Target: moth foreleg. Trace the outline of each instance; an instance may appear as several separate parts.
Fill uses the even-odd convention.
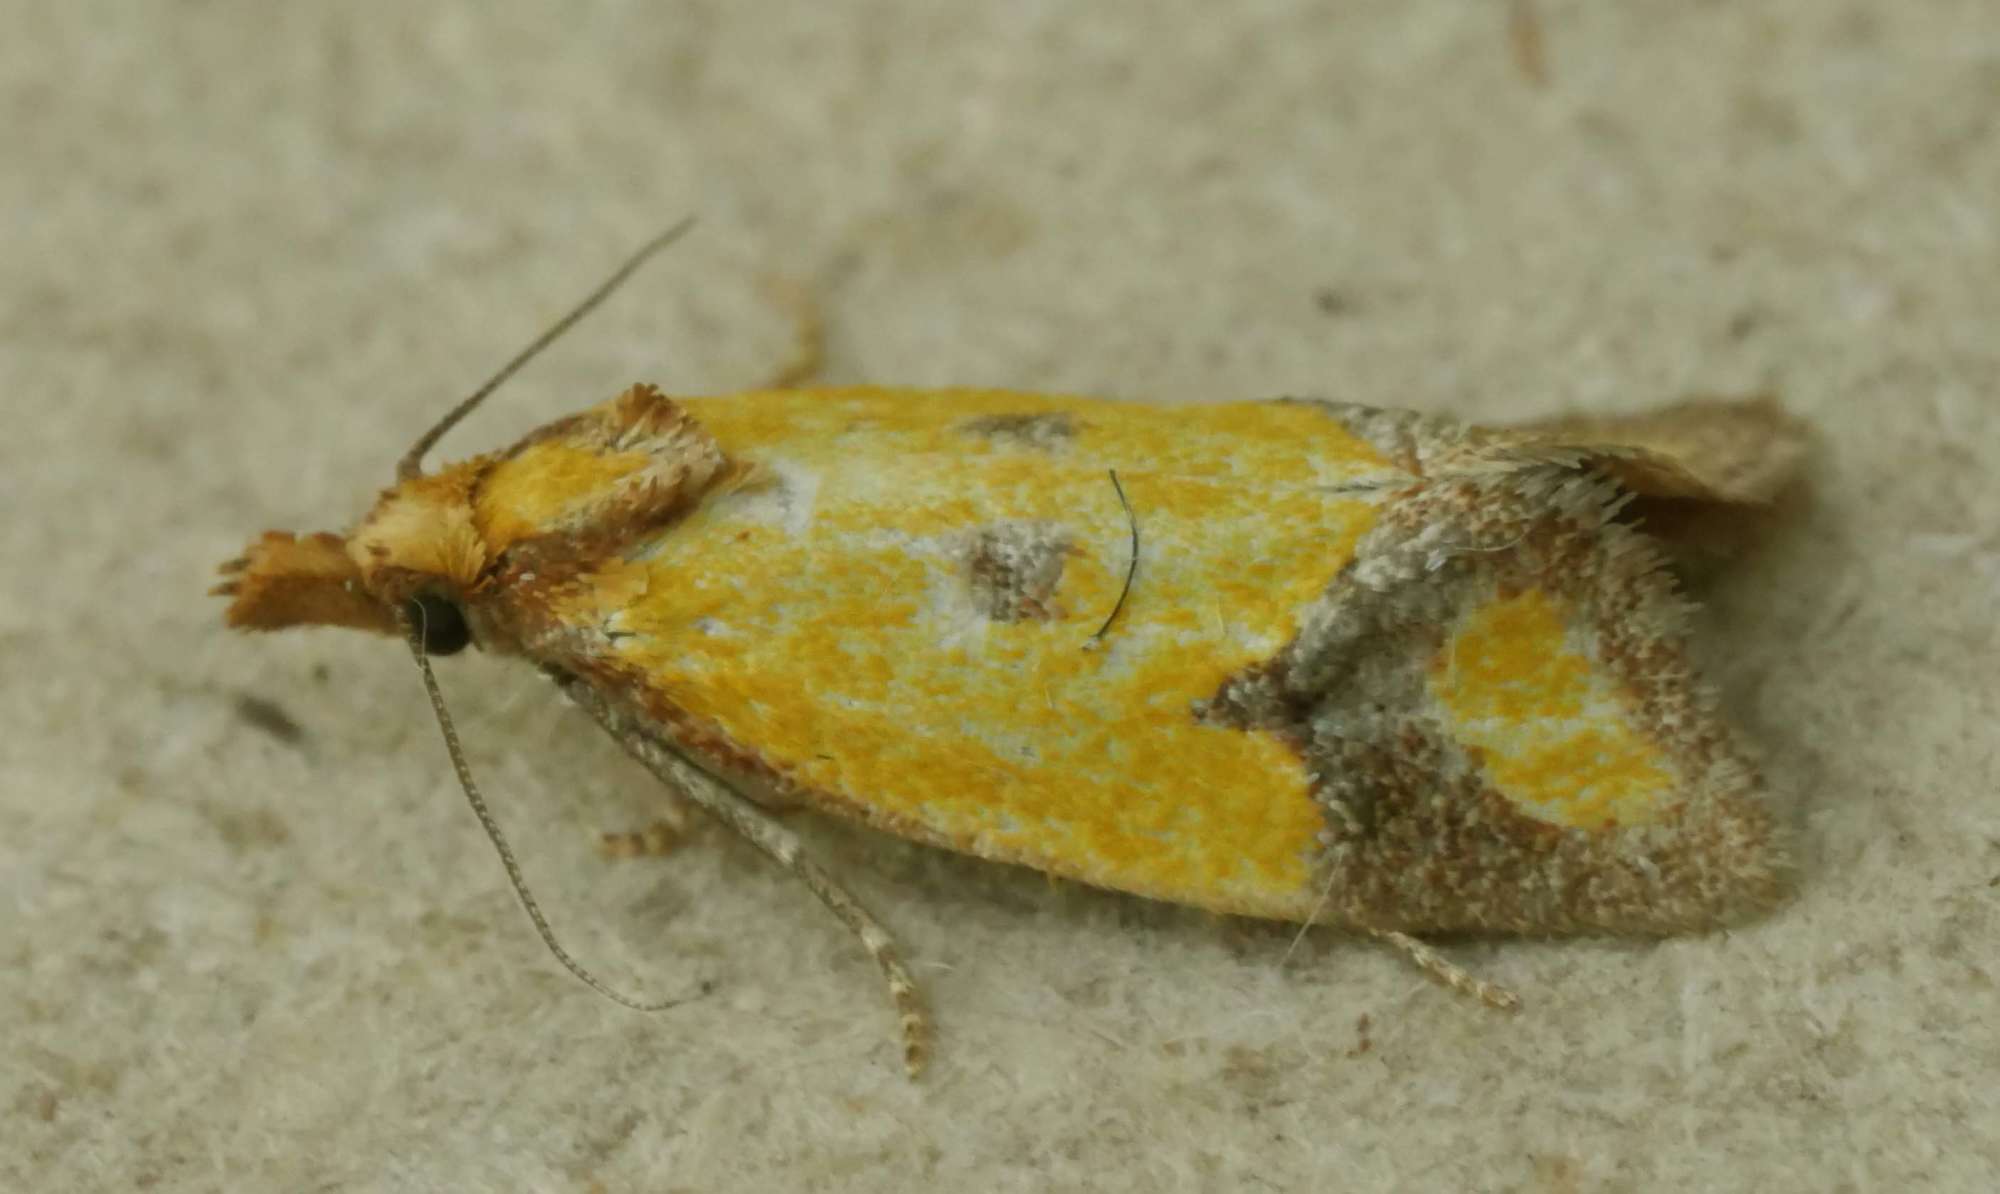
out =
[[[685,820],[660,819],[636,830],[600,832],[599,852],[606,858],[613,860],[662,857],[675,851],[685,841],[687,828]]]
[[[899,1018],[906,1072],[914,1079],[920,1074],[928,1058],[931,1028],[920,992],[900,958],[893,937],[843,886],[806,856],[796,836],[750,802],[635,724],[629,717],[611,706],[595,688],[574,676],[555,675],[563,691],[621,743],[628,752],[660,780],[701,807],[799,879],[815,896],[859,938],[883,975]]]

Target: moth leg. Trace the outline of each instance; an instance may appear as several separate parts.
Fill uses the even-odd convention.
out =
[[[665,815],[636,828],[620,830],[604,830],[599,833],[599,851],[608,860],[663,857],[676,851],[690,838],[695,827],[690,823],[692,801],[676,792],[666,792]],[[803,805],[774,796],[760,799],[745,796],[765,814],[780,817],[789,817],[802,811]]]
[[[826,336],[824,316],[821,307],[808,286],[791,279],[774,276],[765,279],[764,289],[768,298],[790,316],[794,325],[793,355],[758,388],[763,389],[792,389],[810,384],[821,375],[825,362]]]
[[[685,839],[687,827],[684,819],[669,820],[662,818],[636,830],[601,832],[600,837],[600,851],[607,859],[616,860],[663,857],[675,851]]]
[[[1510,990],[1477,978],[1410,935],[1392,930],[1370,929],[1369,935],[1397,950],[1436,981],[1458,993],[1475,998],[1488,1006],[1501,1010],[1517,1010],[1520,1005],[1519,997]]]
[[[573,676],[555,675],[564,693],[603,726],[632,756],[668,786],[685,795],[799,879],[862,943],[883,975],[900,1022],[905,1069],[912,1079],[920,1075],[928,1058],[931,1029],[920,991],[900,959],[893,937],[848,891],[806,856],[796,836],[732,790],[647,733],[611,705],[591,685]]]

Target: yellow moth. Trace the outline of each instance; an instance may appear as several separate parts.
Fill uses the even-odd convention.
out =
[[[1642,416],[1487,430],[1431,415],[1312,400],[1170,405],[979,390],[776,388],[716,397],[671,397],[646,384],[536,431],[511,447],[424,473],[421,456],[453,422],[669,237],[662,237],[410,451],[395,483],[346,535],[268,533],[227,566],[228,624],[250,630],[326,624],[409,636],[421,661],[469,645],[530,660],[662,779],[797,874],[862,938],[889,980],[912,1073],[926,1054],[926,1017],[887,932],[808,857],[767,806],[804,805],[918,841],[1125,892],[1244,916],[1333,924],[1393,941],[1445,982],[1503,1006],[1513,997],[1456,970],[1418,940],[1442,932],[1672,934],[1731,923],[1782,897],[1789,866],[1760,782],[1688,666],[1686,607],[1628,501],[1649,512],[1764,502],[1796,470],[1801,431],[1769,402],[1691,402]],[[459,776],[487,820],[453,740]]]

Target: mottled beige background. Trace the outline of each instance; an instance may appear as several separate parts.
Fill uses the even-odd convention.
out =
[[[1541,4],[1547,83],[1521,67],[1503,3],[1145,3],[55,4],[8,0],[0,14],[0,402],[0,672],[2,676],[0,1187],[22,1190],[1993,1189],[2000,1171],[2000,896],[1995,617],[2000,569],[2000,11],[1989,1]],[[944,1039],[928,1081],[903,1081],[878,983],[861,951],[802,891],[717,833],[663,863],[599,864],[591,833],[646,821],[655,789],[534,676],[491,660],[453,661],[444,677],[489,790],[570,945],[620,983],[662,993],[711,977],[713,997],[657,1019],[622,1012],[560,974],[534,941],[455,790],[409,662],[395,645],[328,632],[254,641],[221,633],[206,573],[260,528],[340,526],[363,506],[412,435],[655,228],[693,211],[701,229],[449,443],[471,451],[644,378],[687,392],[747,384],[784,355],[790,331],[764,290],[773,276],[812,285],[831,318],[830,381],[987,384],[1192,399],[1303,393],[1503,419],[1772,386],[1819,430],[1814,491],[1761,553],[1709,593],[1711,670],[1799,828],[1805,879],[1797,902],[1745,931],[1686,942],[1461,943],[1452,955],[1529,997],[1511,1020],[1448,996],[1382,950],[1317,933],[1285,964],[1286,934],[1079,890],[834,829],[814,843],[900,933],[936,1004]]]

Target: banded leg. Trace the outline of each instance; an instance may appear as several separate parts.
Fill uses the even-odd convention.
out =
[[[616,860],[663,857],[677,849],[686,837],[686,823],[661,818],[637,830],[601,832],[599,850],[607,859]]]
[[[862,943],[883,975],[900,1022],[905,1069],[912,1079],[920,1075],[928,1058],[931,1029],[918,988],[901,961],[892,936],[848,891],[805,855],[797,837],[744,798],[647,733],[611,705],[590,685],[573,677],[554,675],[563,692],[604,727],[627,751],[661,781],[686,796],[798,878]]]
[[[1395,948],[1432,978],[1454,991],[1477,999],[1495,1009],[1511,1011],[1519,1009],[1520,998],[1510,990],[1477,978],[1444,957],[1419,940],[1407,934],[1391,930],[1368,929],[1369,936]]]

